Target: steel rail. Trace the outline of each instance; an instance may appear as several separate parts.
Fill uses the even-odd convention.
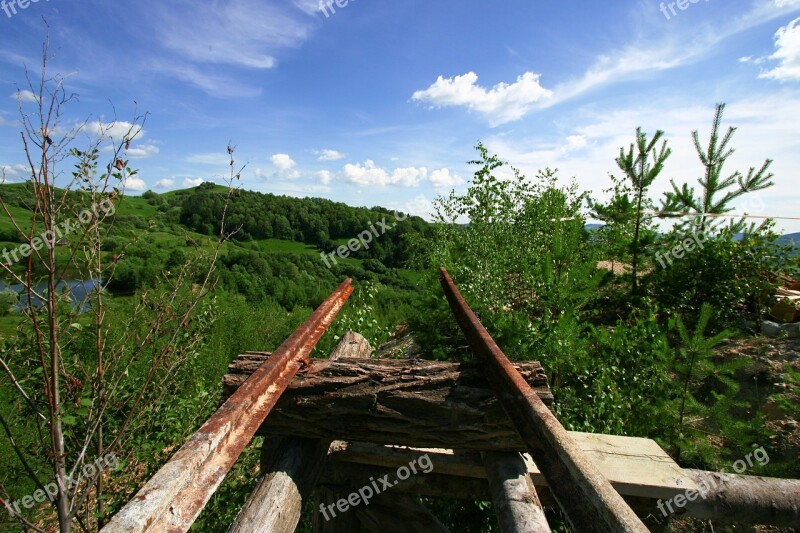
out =
[[[463,298],[446,269],[442,266],[440,280],[447,299],[459,325],[486,372],[487,378],[507,414],[548,483],[552,493],[574,528],[581,532],[644,532],[649,531],[610,483],[589,460],[561,424],[522,377],[492,338]]]
[[[272,355],[203,425],[114,517],[101,531],[107,533],[125,533],[151,531],[164,532],[184,532],[188,530],[272,409],[295,375],[308,361],[308,356],[352,293],[351,279],[347,279],[319,307]]]

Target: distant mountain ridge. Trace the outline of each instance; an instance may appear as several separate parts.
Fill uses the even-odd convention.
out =
[[[800,247],[800,233],[792,233],[783,235],[778,239],[778,243],[782,245],[793,245],[796,247]],[[590,231],[597,230],[603,226],[603,224],[591,223],[585,224],[585,230]],[[741,234],[736,235],[737,240],[741,238]]]
[[[800,247],[800,233],[793,233],[784,235],[779,238],[778,242],[785,245],[792,244],[796,247]]]

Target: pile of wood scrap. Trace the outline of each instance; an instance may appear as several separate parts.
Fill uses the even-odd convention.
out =
[[[791,282],[776,290],[776,297],[777,301],[771,310],[771,314],[778,322],[789,323],[800,321],[800,282]]]

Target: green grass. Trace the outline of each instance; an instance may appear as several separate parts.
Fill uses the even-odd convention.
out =
[[[125,196],[116,206],[117,215],[134,216],[139,216],[147,219],[151,219],[156,216],[157,211],[157,207],[150,204],[148,200],[140,197],[129,196]]]
[[[266,253],[292,253],[300,255],[319,255],[319,250],[314,246],[294,241],[290,241],[278,239],[268,239],[252,241],[257,244],[259,250]]]

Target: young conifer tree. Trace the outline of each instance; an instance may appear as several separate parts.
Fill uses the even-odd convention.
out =
[[[757,171],[755,167],[750,168],[746,176],[737,171],[724,178],[723,169],[728,159],[736,151],[729,144],[737,128],[729,127],[726,133],[721,136],[720,128],[726,104],[717,104],[708,146],[704,150],[697,129],[692,134],[695,147],[705,171],[703,177],[698,179],[700,190],[696,195],[694,188],[685,183],[680,187],[672,180],[672,191],[666,193],[661,207],[664,212],[696,215],[682,226],[688,225],[694,232],[704,233],[720,225],[719,220],[713,215],[723,215],[733,210],[731,203],[736,199],[748,193],[765,189],[775,185],[772,181],[773,174],[768,172],[773,160],[767,159]],[[747,229],[744,218],[737,221],[731,220],[727,228],[731,234],[739,233]],[[749,231],[755,231],[755,227],[751,224]]]

